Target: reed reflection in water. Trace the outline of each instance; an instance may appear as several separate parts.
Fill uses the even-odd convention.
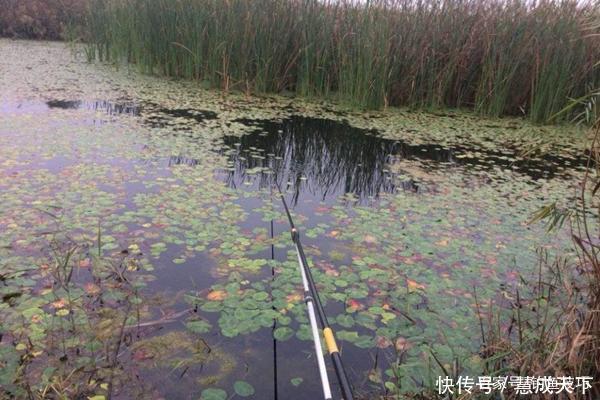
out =
[[[322,200],[343,194],[351,193],[361,200],[371,197],[376,197],[383,192],[394,192],[400,184],[395,181],[388,167],[395,157],[402,156],[406,149],[403,143],[379,137],[375,130],[366,130],[353,127],[344,122],[298,116],[294,116],[281,121],[259,120],[237,120],[256,128],[256,132],[241,137],[229,136],[224,138],[225,146],[229,148],[230,166],[226,180],[230,186],[237,187],[245,182],[252,183],[257,181],[259,188],[267,188],[274,180],[292,190],[294,203],[306,192]],[[416,190],[417,186],[412,180],[402,183],[404,189]],[[436,154],[447,161],[448,155]],[[414,149],[422,153],[421,149]]]

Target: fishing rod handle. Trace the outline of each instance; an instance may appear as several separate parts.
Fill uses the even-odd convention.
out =
[[[338,380],[343,397],[344,400],[353,400],[353,394],[347,377],[342,362],[338,347],[332,330],[329,326],[323,329],[323,335],[325,340],[326,346],[330,354]]]

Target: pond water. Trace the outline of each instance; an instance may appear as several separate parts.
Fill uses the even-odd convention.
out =
[[[347,370],[357,393],[369,398],[390,391],[415,391],[442,373],[431,354],[447,367],[457,362],[462,371],[473,374],[480,370],[477,304],[485,313],[489,306],[510,306],[509,289],[519,288],[536,273],[537,249],[560,250],[561,234],[546,234],[543,226],[526,223],[538,208],[554,201],[565,207],[572,202],[585,161],[582,132],[574,128],[532,126],[521,120],[485,120],[466,113],[423,113],[400,110],[358,113],[336,105],[274,97],[253,97],[202,90],[194,84],[143,76],[125,67],[87,64],[79,52],[58,43],[0,41],[0,274],[1,280],[0,385],[6,393],[22,396],[26,380],[35,391],[67,371],[77,371],[66,390],[70,395],[112,394],[113,398],[193,398],[251,393],[259,399],[313,399],[321,394],[297,266],[286,219],[274,185],[281,185],[290,204],[330,320],[338,337]],[[18,374],[26,353],[27,378]]]

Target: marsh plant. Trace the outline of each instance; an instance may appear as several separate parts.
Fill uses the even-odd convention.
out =
[[[47,245],[37,273],[31,277],[30,271],[6,270],[2,274],[3,319],[0,325],[5,342],[11,342],[14,346],[3,346],[0,350],[2,357],[0,379],[0,395],[19,398],[37,399],[54,398],[61,399],[86,397],[96,399],[110,398],[116,387],[120,388],[126,375],[122,370],[125,349],[136,337],[133,327],[139,327],[140,306],[141,300],[138,294],[139,282],[136,282],[135,272],[138,268],[138,256],[128,251],[110,257],[101,252],[102,241],[100,231],[97,240],[97,249],[77,241],[60,231],[44,234]]]
[[[87,24],[90,57],[135,63],[146,72],[206,81],[216,87],[256,92],[275,92],[290,91],[303,96],[332,97],[361,107],[376,108],[392,105],[422,107],[467,107],[489,116],[526,115],[534,121],[548,121],[573,98],[579,98],[600,81],[597,65],[600,43],[595,37],[598,28],[591,23],[600,11],[594,3],[571,1],[546,1],[540,2],[493,0],[447,1],[380,0],[368,1],[267,0],[247,1],[178,0],[174,1],[138,0],[91,1]],[[579,106],[572,113],[583,111]]]
[[[553,205],[549,205],[536,214],[533,221],[546,220],[551,231],[567,224],[573,242],[571,251],[559,256],[551,256],[543,248],[539,252],[538,272],[529,276],[520,276],[519,284],[503,290],[504,304],[495,306],[491,300],[486,304],[476,304],[480,319],[482,342],[481,355],[484,361],[485,375],[498,376],[514,375],[525,376],[549,376],[592,377],[593,386],[584,393],[580,388],[575,393],[558,395],[540,393],[531,396],[535,399],[567,398],[572,399],[596,399],[600,394],[600,314],[600,266],[598,242],[598,199],[600,163],[598,143],[600,128],[598,122],[589,150],[588,170],[582,182],[578,206],[570,210],[562,210]],[[506,393],[508,399],[519,398],[515,393]]]

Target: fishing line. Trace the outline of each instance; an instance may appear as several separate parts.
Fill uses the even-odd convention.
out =
[[[273,342],[273,360],[274,398],[276,400],[278,400],[278,391],[277,356],[277,341],[274,334],[276,329],[277,321],[274,317],[273,322],[272,330]],[[271,270],[272,276],[272,284],[275,279],[275,266],[274,259],[275,261],[274,236],[274,224],[273,217],[271,217],[270,224],[271,248],[271,259],[273,263]],[[271,212],[273,209],[273,203],[272,174],[271,177],[270,194],[271,208]],[[271,291],[271,300],[273,304],[273,299],[272,290]],[[276,311],[276,307],[273,305],[272,309]]]

